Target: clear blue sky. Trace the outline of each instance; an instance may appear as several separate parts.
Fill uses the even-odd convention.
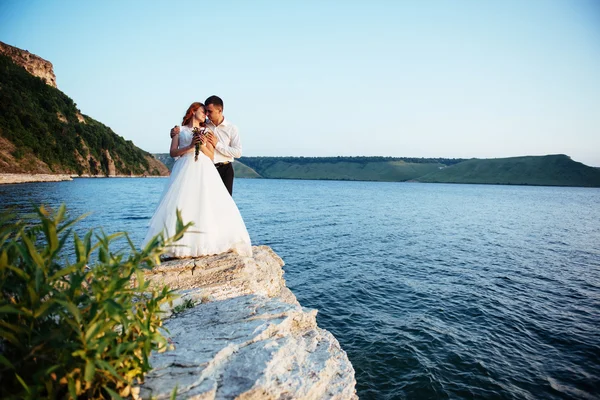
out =
[[[351,1],[115,1],[49,1],[1,0],[0,5],[0,41],[28,50],[53,63],[59,88],[73,99],[81,110],[149,152],[168,152],[170,127],[179,123],[188,105],[215,93],[225,100],[225,116],[240,127],[245,156],[301,156],[372,155],[408,157],[499,157],[564,153],[589,165],[600,166],[600,0]]]

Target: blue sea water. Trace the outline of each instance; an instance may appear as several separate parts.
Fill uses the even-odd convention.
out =
[[[356,369],[357,391],[361,399],[444,398],[536,399],[597,398],[600,394],[600,189],[514,186],[236,179],[234,197],[246,222],[253,244],[268,244],[285,260],[286,281],[304,307],[319,309],[318,324],[335,335]],[[0,208],[15,207],[21,211],[29,210],[31,204],[44,203],[54,207],[65,202],[72,216],[92,212],[80,225],[82,230],[100,226],[108,233],[125,230],[139,243],[167,180],[159,178],[116,178],[112,179],[77,179],[71,182],[41,183],[0,186]]]

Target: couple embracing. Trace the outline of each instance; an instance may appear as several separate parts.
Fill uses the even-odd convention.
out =
[[[236,205],[231,196],[233,189],[233,157],[241,157],[241,144],[236,127],[223,117],[223,102],[218,96],[211,96],[203,104],[198,102],[192,103],[184,115],[181,128],[177,126],[171,130],[171,140],[170,155],[177,158],[173,166],[169,180],[156,210],[150,222],[144,245],[156,235],[162,232],[168,237],[174,235],[176,223],[176,210],[180,210],[184,224],[193,221],[193,225],[173,247],[168,249],[167,257],[195,257],[233,251],[243,256],[252,256],[250,239],[242,218]]]

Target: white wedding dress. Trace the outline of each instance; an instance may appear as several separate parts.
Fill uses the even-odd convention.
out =
[[[194,224],[175,245],[167,249],[167,257],[195,257],[222,253],[231,250],[243,256],[252,256],[250,238],[237,206],[228,192],[210,158],[200,152],[196,162],[193,149],[175,161],[169,180],[156,210],[149,224],[149,229],[144,242],[144,247],[157,233],[164,232],[167,238],[175,234],[176,222],[176,210],[179,209],[184,223],[193,222]],[[190,128],[183,126],[179,135],[179,148],[191,145],[193,133]]]

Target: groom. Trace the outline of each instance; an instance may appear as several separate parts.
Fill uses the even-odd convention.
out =
[[[207,98],[205,102],[206,112],[208,118],[207,127],[214,133],[211,142],[215,148],[214,159],[214,163],[217,170],[230,195],[232,195],[233,189],[234,172],[233,165],[234,158],[241,158],[242,151],[242,147],[237,127],[224,118],[223,113],[224,105],[222,99],[214,95]],[[180,132],[179,126],[175,126],[171,131],[171,138]]]

